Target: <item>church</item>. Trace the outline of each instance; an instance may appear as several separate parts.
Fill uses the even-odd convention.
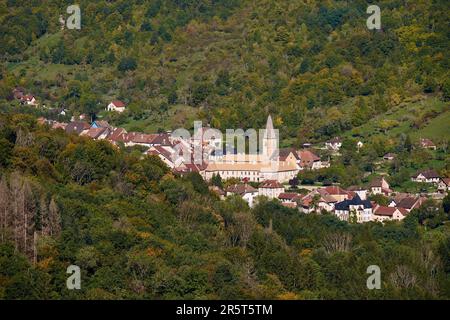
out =
[[[286,182],[296,176],[300,169],[298,158],[295,151],[290,151],[281,155],[278,146],[278,138],[276,130],[274,129],[271,116],[269,114],[263,136],[261,140],[262,144],[262,148],[261,152],[250,153],[244,154],[235,152],[209,158],[208,164],[202,173],[205,180],[210,180],[215,175],[220,175],[222,179],[236,178],[249,181],[260,182],[267,180],[275,180],[281,183]]]

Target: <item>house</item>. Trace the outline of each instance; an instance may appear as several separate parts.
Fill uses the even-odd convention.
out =
[[[357,194],[350,200],[346,200],[339,202],[335,204],[335,214],[339,219],[345,221],[349,221],[354,215],[356,222],[361,223],[371,221],[372,217],[372,203],[368,200],[362,200]]]
[[[398,205],[397,203],[397,208],[402,208],[407,210],[408,212],[412,210],[420,207],[426,199],[422,197],[414,196],[408,196],[399,201]]]
[[[388,206],[392,207],[396,207],[402,200],[411,196],[409,193],[397,193],[391,200]]]
[[[438,184],[438,189],[439,191],[444,193],[450,191],[450,178],[441,178]]]
[[[373,210],[372,221],[377,221],[382,222],[388,220],[395,220],[399,221],[404,219],[408,213],[408,210],[401,208],[385,206],[376,205],[374,209]]]
[[[151,146],[147,152],[147,154],[152,155],[157,155],[169,168],[173,169],[182,165],[184,158],[180,156],[178,158],[175,154],[174,150],[171,148],[164,147],[159,145],[157,146]]]
[[[172,146],[172,141],[171,143],[170,135],[167,133],[161,133],[154,135],[153,139],[151,143],[152,146]]]
[[[275,180],[266,180],[261,183],[258,189],[259,195],[268,197],[269,199],[278,198],[280,194],[284,192],[284,188],[282,184]]]
[[[107,111],[124,112],[126,107],[125,103],[119,100],[112,100],[108,105],[106,109]]]
[[[36,99],[35,96],[31,95],[25,95],[21,97],[20,100],[21,103],[24,104],[32,106],[37,106],[38,104]]]
[[[103,120],[96,120],[91,123],[91,127],[96,128],[107,128],[112,129],[112,127],[107,121]]]
[[[397,154],[391,153],[386,153],[383,157],[383,159],[387,161],[391,161],[395,159],[396,155]]]
[[[182,157],[183,161],[181,164],[173,169],[173,172],[182,176],[186,174],[194,172],[199,174],[203,177],[204,177],[207,164],[204,162],[196,164],[192,158],[191,157],[190,163],[185,163],[183,158]]]
[[[278,199],[283,203],[294,203],[296,206],[297,204],[295,200],[298,198],[299,198],[299,194],[295,193],[286,193],[284,192],[279,194]]]
[[[80,135],[81,136],[86,136],[96,140],[101,140],[106,139],[109,135],[111,131],[109,128],[94,128],[92,127],[87,130],[81,132]]]
[[[440,180],[440,176],[438,175],[436,171],[429,169],[431,170],[426,170],[417,172],[411,179],[412,181],[419,182],[430,183],[434,183],[438,184]]]
[[[364,187],[358,186],[351,186],[347,188],[347,191],[352,192],[358,195],[362,200],[366,200],[367,199],[368,189]]]
[[[341,148],[342,144],[342,139],[339,137],[334,137],[334,138],[326,142],[325,145],[326,148],[333,151],[337,151]]]
[[[90,129],[90,125],[88,123],[79,121],[73,121],[75,122],[71,122],[65,127],[65,131],[68,133],[74,133],[78,135],[79,135],[84,131],[86,131]]]
[[[300,160],[299,164],[302,170],[303,169],[307,169],[314,170],[323,168],[329,165],[327,164],[322,163],[320,157],[308,150],[300,150],[298,151],[297,152],[298,157]]]
[[[423,148],[435,150],[437,149],[436,145],[429,139],[425,138],[421,138],[423,139],[420,139],[420,146]]]
[[[284,161],[296,164],[300,164],[301,159],[300,158],[298,152],[293,148],[281,148],[283,149],[279,149],[279,159],[280,161]]]
[[[299,211],[306,213],[319,212],[323,211],[332,212],[334,209],[335,205],[338,201],[333,197],[318,189],[312,191],[298,200],[296,199],[297,204],[298,202]]]
[[[225,190],[227,196],[232,195],[238,195],[242,197],[242,199],[246,201],[249,205],[251,208],[254,204],[255,198],[259,195],[258,190],[254,188],[250,185],[246,183],[242,184],[235,184],[230,186]]]
[[[384,194],[385,196],[389,196],[392,192],[387,181],[386,181],[384,177],[380,177],[382,178],[375,178],[369,185],[369,189],[371,193],[375,195],[378,194]]]
[[[152,143],[156,135],[157,134],[147,134],[136,132],[131,132],[126,135],[125,144],[127,146],[132,146],[139,145],[143,146],[148,147],[152,146]]]
[[[354,192],[345,190],[338,186],[328,186],[321,188],[317,189],[317,193],[318,192],[323,196],[327,195],[332,197],[338,202],[353,198],[356,194]]]
[[[109,135],[106,139],[107,140],[114,145],[118,145],[119,142],[124,143],[126,142],[127,136],[127,132],[125,129],[121,128],[116,128],[112,129]]]

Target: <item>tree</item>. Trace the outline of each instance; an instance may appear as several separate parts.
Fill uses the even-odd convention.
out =
[[[215,174],[214,173],[211,179],[211,183],[216,186],[220,188],[223,188],[223,184],[222,179],[219,173],[217,175]]]
[[[135,59],[131,57],[126,57],[121,59],[118,65],[118,71],[120,71],[122,72],[135,70],[137,67],[137,63]]]
[[[450,214],[450,193],[449,191],[445,197],[444,197],[442,205],[443,207],[444,212],[448,214],[449,212]]]
[[[296,189],[299,184],[299,179],[297,177],[293,177],[295,178],[289,180],[289,185],[290,185],[292,189]]]

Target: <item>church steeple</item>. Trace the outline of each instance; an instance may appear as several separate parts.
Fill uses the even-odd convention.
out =
[[[273,154],[278,148],[278,144],[276,134],[273,125],[272,119],[270,115],[269,115],[267,119],[266,125],[266,129],[264,133],[263,140],[263,153],[266,157],[270,158]]]
[[[275,134],[272,119],[270,113],[267,119],[266,126],[266,130],[264,136],[265,139],[273,139],[275,138]]]

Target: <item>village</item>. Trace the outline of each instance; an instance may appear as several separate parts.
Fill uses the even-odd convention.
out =
[[[111,126],[107,121],[97,120],[90,122],[87,115],[82,114],[67,123],[39,118],[39,122],[72,134],[88,137],[95,140],[105,140],[116,146],[122,144],[126,147],[140,146],[145,148],[144,154],[158,156],[175,174],[182,175],[193,172],[200,174],[202,178],[210,183],[210,190],[222,199],[230,196],[237,195],[247,202],[250,207],[255,206],[261,196],[271,199],[276,199],[285,207],[294,208],[303,213],[328,213],[336,215],[340,220],[357,223],[373,221],[381,222],[404,219],[411,210],[418,208],[429,198],[440,199],[450,190],[450,178],[440,176],[433,170],[421,170],[411,177],[411,181],[432,185],[436,192],[432,194],[417,194],[397,192],[391,189],[386,177],[377,177],[365,185],[351,186],[345,189],[338,185],[318,186],[303,186],[309,192],[305,193],[298,193],[298,173],[305,170],[315,170],[330,167],[330,159],[323,160],[310,149],[311,145],[305,144],[303,149],[286,148],[278,149],[278,141],[275,136],[272,118],[268,116],[260,154],[228,154],[217,147],[222,142],[215,137],[204,133],[206,128],[201,128],[189,139],[175,138],[168,132],[149,134],[138,132],[128,132],[124,129]],[[342,145],[342,139],[337,136],[324,143],[324,147],[332,152],[338,153]],[[127,104],[118,100],[112,100],[104,110],[112,112],[124,112]],[[37,106],[36,99],[31,95],[16,95],[22,104]],[[419,141],[422,148],[435,150],[436,146],[431,140],[424,138]],[[369,198],[380,194],[389,199],[388,204],[381,205]],[[237,181],[222,188],[210,182],[214,179]],[[200,146],[202,151],[202,159],[200,163],[193,160],[194,149]],[[383,156],[383,161],[392,161],[396,154],[388,153]],[[359,140],[355,148],[360,148],[364,143]],[[276,156],[276,167],[271,164]]]

